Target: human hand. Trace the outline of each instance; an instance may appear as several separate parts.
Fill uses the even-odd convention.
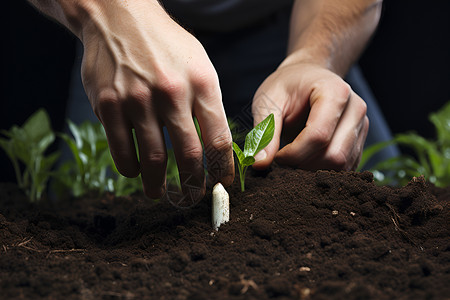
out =
[[[256,157],[257,162],[252,166],[257,169],[266,169],[274,160],[281,164],[309,170],[327,169],[340,170],[354,170],[358,166],[367,134],[369,123],[366,113],[366,104],[338,75],[317,64],[305,62],[283,64],[264,81],[257,91],[253,100],[252,109],[255,125],[272,112],[275,116],[275,133],[272,142]],[[281,136],[286,139],[287,145],[279,150]]]
[[[219,181],[226,186],[231,184],[234,178],[234,168],[232,152],[232,141],[221,99],[221,95],[217,75],[203,47],[194,37],[173,21],[155,1],[131,1],[126,3],[119,1],[92,1],[84,19],[78,34],[84,45],[82,72],[83,83],[94,112],[102,123],[105,129],[112,156],[120,173],[128,177],[135,177],[141,172],[145,194],[151,198],[159,198],[166,192],[165,180],[167,155],[163,132],[163,126],[167,127],[174,149],[184,194],[194,203],[205,194],[205,182],[202,145],[197,135],[192,116],[197,118],[201,129],[210,178],[215,182]],[[135,131],[139,150],[139,162],[137,157],[132,135],[133,127]]]

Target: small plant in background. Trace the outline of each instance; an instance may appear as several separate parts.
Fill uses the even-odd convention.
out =
[[[54,143],[56,136],[51,127],[48,115],[42,108],[29,118],[21,127],[16,125],[9,130],[0,131],[4,137],[0,137],[0,146],[7,154],[14,168],[18,186],[25,191],[31,201],[37,201],[41,199],[50,179],[52,179],[52,189],[58,194],[69,193],[74,196],[78,197],[91,193],[101,194],[108,191],[118,196],[129,195],[142,190],[141,176],[134,178],[128,178],[121,175],[116,168],[110,153],[105,132],[103,126],[99,123],[87,121],[79,125],[67,120],[71,135],[63,133],[57,135],[69,146],[73,160],[64,161],[56,170],[52,170],[60,155],[58,151],[47,156],[46,152],[50,145]],[[180,187],[180,180],[173,150],[168,149],[167,179],[172,183]]]
[[[73,160],[69,160],[63,163],[57,171],[56,181],[63,186],[56,189],[58,190],[70,190],[74,196],[78,197],[90,193],[95,193],[100,194],[106,191],[114,193],[118,196],[128,195],[142,190],[142,184],[140,176],[133,178],[126,178],[119,173],[114,163],[110,153],[105,132],[103,126],[98,122],[85,121],[79,126],[68,120],[68,125],[73,137],[66,134],[59,134],[69,147],[73,156]]]
[[[166,172],[166,181],[172,185],[176,186],[180,191],[181,189],[181,183],[180,179],[177,165],[175,155],[173,149],[169,149],[167,150],[168,156]]]
[[[0,138],[0,146],[6,153],[13,165],[18,185],[29,197],[31,202],[38,201],[42,198],[51,174],[51,170],[59,157],[59,153],[55,152],[47,155],[46,152],[48,148],[55,140],[55,134],[51,128],[48,114],[42,108],[27,119],[21,128],[15,125],[9,130],[2,130],[1,133],[7,138]]]
[[[63,185],[66,189],[70,189],[75,197],[84,195],[90,192],[95,192],[100,193],[111,188],[108,184],[107,172],[112,160],[109,150],[104,129],[100,123],[94,123],[87,121],[78,126],[68,119],[68,125],[73,137],[63,133],[60,136],[70,148],[73,156],[73,160],[69,160],[63,163],[57,171],[58,176],[55,179]]]
[[[114,173],[113,177],[107,177],[107,191],[114,193],[118,197],[130,195],[139,191],[142,191],[142,180],[140,175],[134,178],[129,178],[124,176],[120,174],[111,157],[111,164],[110,166]]]
[[[274,120],[274,115],[270,114],[269,116],[257,125],[246,135],[245,139],[244,148],[243,152],[238,145],[233,141],[233,149],[236,155],[238,164],[238,168],[240,177],[241,191],[245,191],[245,175],[248,167],[254,164],[255,160],[254,156],[268,145],[272,139],[274,134],[275,125]]]
[[[436,130],[436,140],[429,140],[424,138],[415,133],[397,134],[392,141],[384,142],[376,144],[368,148],[364,151],[360,166],[362,166],[375,154],[382,149],[392,144],[397,144],[409,148],[414,152],[415,156],[403,155],[380,162],[374,166],[371,170],[380,183],[385,184],[394,184],[405,185],[414,177],[424,175],[427,180],[439,187],[443,187],[450,186],[450,102],[437,112],[430,114],[429,119],[434,125]]]

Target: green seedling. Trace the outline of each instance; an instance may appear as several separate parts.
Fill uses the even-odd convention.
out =
[[[435,113],[430,114],[429,119],[434,125],[436,132],[437,140],[429,140],[422,137],[415,133],[406,133],[396,135],[393,140],[376,144],[366,149],[361,160],[360,166],[362,166],[376,153],[385,147],[395,144],[409,148],[413,151],[414,155],[402,155],[381,162],[375,165],[371,170],[381,184],[394,184],[405,185],[414,177],[424,175],[426,179],[437,186],[442,187],[450,186],[450,101],[442,109]]]
[[[0,138],[0,147],[3,148],[13,165],[17,181],[19,187],[24,190],[32,202],[39,201],[42,197],[47,185],[51,173],[51,169],[60,155],[56,152],[46,155],[47,148],[55,141],[55,135],[51,127],[49,117],[45,110],[40,109],[26,120],[22,127],[15,125],[9,130],[2,130],[1,133],[7,138]]]
[[[255,160],[254,156],[268,145],[273,138],[275,126],[273,113],[257,125],[246,135],[245,139],[244,148],[243,152],[238,145],[233,141],[233,149],[236,155],[238,164],[238,168],[240,177],[241,191],[245,191],[245,175],[248,167],[254,164]]]
[[[56,178],[62,185],[62,190],[70,190],[74,196],[78,197],[90,193],[96,193],[100,194],[106,191],[113,193],[117,196],[126,196],[142,190],[142,180],[140,175],[135,178],[128,178],[121,175],[115,166],[108,147],[105,131],[100,123],[95,123],[87,121],[78,126],[69,120],[68,122],[73,138],[65,134],[60,135],[71,149],[74,159],[66,162],[58,169],[59,174]],[[168,149],[167,176],[167,180],[179,187],[181,185],[173,149]],[[134,135],[135,148],[138,149],[136,137]],[[139,154],[137,150],[138,158]]]
[[[66,134],[60,135],[69,147],[73,156],[73,160],[68,160],[61,166],[57,172],[56,180],[61,184],[63,190],[70,190],[74,196],[78,197],[90,193],[95,193],[100,194],[106,191],[114,193],[118,196],[124,196],[142,190],[142,186],[140,176],[136,178],[127,178],[121,175],[116,168],[110,153],[105,132],[103,126],[99,123],[85,121],[81,125],[77,125],[68,120],[69,128],[73,137]]]
[[[108,185],[107,174],[108,168],[111,164],[111,158],[104,129],[100,123],[95,123],[88,121],[83,122],[81,125],[77,125],[68,119],[68,125],[72,136],[63,133],[59,135],[65,142],[71,150],[73,156],[73,160],[69,160],[62,164],[58,171],[57,181],[61,183],[65,189],[70,190],[75,198],[89,193],[102,193],[105,189],[109,190]]]

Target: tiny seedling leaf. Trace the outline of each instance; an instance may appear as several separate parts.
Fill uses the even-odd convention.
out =
[[[238,145],[234,142],[233,143],[233,149],[236,154],[237,157],[240,164],[241,163],[242,165],[242,161],[243,161],[245,157],[244,154]]]
[[[247,135],[245,139],[244,152],[244,156],[255,156],[259,151],[263,149],[269,144],[273,137],[274,133],[275,124],[274,119],[274,114],[272,113],[261,122],[252,129]]]
[[[254,156],[268,145],[273,138],[275,125],[274,119],[274,115],[270,113],[270,115],[249,132],[245,138],[244,151],[242,151],[238,145],[233,141],[233,149],[236,155],[238,162],[238,168],[240,176],[241,190],[244,191],[245,189],[245,175],[247,168],[255,163],[255,159]]]

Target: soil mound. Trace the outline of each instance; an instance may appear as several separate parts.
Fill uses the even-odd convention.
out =
[[[276,167],[267,172],[248,174],[245,193],[240,193],[238,179],[229,190],[231,206],[230,222],[222,226],[217,233],[211,229],[209,198],[190,210],[178,210],[166,202],[152,203],[140,195],[118,198],[108,194],[100,199],[79,199],[57,206],[27,204],[24,197],[14,185],[0,184],[0,297],[7,299],[49,298],[59,299],[337,299],[448,299],[450,291],[450,188],[439,189],[425,182],[423,178],[416,178],[403,188],[379,187],[373,183],[371,173],[290,170]]]

